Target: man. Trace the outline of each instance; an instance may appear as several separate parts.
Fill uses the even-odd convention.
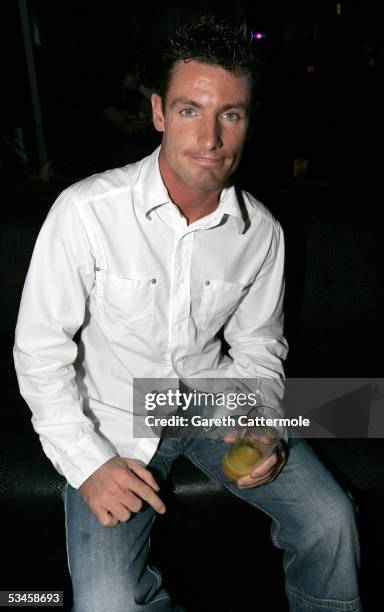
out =
[[[174,459],[182,453],[209,475],[247,502],[262,509],[273,518],[273,543],[284,550],[286,589],[292,611],[361,610],[357,581],[359,546],[352,503],[305,442],[297,439],[280,444],[275,452],[234,483],[226,479],[219,464],[227,442],[201,437],[135,438],[133,434],[132,382],[134,378],[226,379],[257,380],[262,401],[279,409],[284,377],[282,363],[288,350],[283,334],[283,234],[280,226],[265,207],[247,193],[236,192],[229,179],[238,165],[247,133],[252,95],[252,60],[247,32],[206,17],[175,33],[164,55],[165,74],[160,95],[152,95],[153,122],[162,135],[161,148],[138,163],[91,177],[67,189],[55,203],[37,241],[22,299],[16,335],[15,360],[21,391],[33,413],[33,423],[48,457],[68,481],[65,499],[68,556],[73,586],[75,611],[174,610],[156,569],[147,565],[150,532],[156,513],[166,512],[158,483],[166,476]],[[230,355],[222,355],[218,332],[223,325]],[[82,327],[78,349],[72,337]]]

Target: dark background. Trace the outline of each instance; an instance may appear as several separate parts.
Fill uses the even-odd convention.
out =
[[[292,177],[293,160],[300,157],[308,160],[307,179],[380,179],[382,166],[384,54],[380,2],[371,0],[353,0],[338,2],[326,0],[236,0],[180,2],[161,0],[156,3],[136,2],[108,2],[27,0],[47,154],[57,172],[69,177],[78,178],[106,168],[109,161],[97,124],[97,112],[112,94],[114,76],[126,66],[132,50],[139,51],[145,62],[145,82],[156,88],[160,43],[176,25],[205,12],[240,20],[244,17],[254,31],[265,32],[265,39],[253,42],[264,62],[259,90],[260,102],[258,121],[247,151],[253,157],[252,178],[268,182]],[[30,163],[35,170],[38,165],[29,84],[17,1],[1,5],[9,9],[3,24],[4,33],[3,118],[5,126],[23,126]],[[121,163],[133,160],[122,158]]]

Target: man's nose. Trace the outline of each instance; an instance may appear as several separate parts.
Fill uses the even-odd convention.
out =
[[[213,150],[222,147],[221,131],[219,122],[216,117],[211,119],[204,121],[200,128],[199,137],[199,145],[203,147],[206,150]]]

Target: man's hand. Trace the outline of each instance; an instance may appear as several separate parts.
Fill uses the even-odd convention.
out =
[[[143,499],[162,515],[166,509],[164,504],[157,494],[160,489],[151,472],[132,459],[113,457],[96,470],[81,486],[79,490],[83,498],[102,525],[106,527],[114,527],[120,522],[126,522],[131,518],[132,512],[139,512],[143,505]]]
[[[272,453],[267,457],[259,462],[250,470],[249,474],[240,478],[236,481],[237,485],[241,488],[251,488],[267,484],[277,478],[278,474],[282,471],[287,459],[286,449],[284,444],[281,440]],[[234,443],[238,439],[236,435],[236,430],[230,429],[224,437],[224,441],[228,443]],[[267,444],[269,439],[265,436],[260,436],[260,447],[263,448],[263,442]]]
[[[261,461],[252,469],[248,475],[242,477],[236,481],[238,486],[241,488],[252,488],[256,486],[260,486],[271,482],[276,478],[283,468],[286,462],[286,451],[283,443],[281,441],[271,455],[265,459]]]

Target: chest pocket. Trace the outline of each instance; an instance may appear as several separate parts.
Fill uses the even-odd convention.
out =
[[[233,313],[241,301],[248,291],[248,285],[213,280],[211,281],[205,281],[202,291],[202,296],[198,321],[200,329],[218,331]]]
[[[157,283],[155,278],[134,279],[122,278],[112,275],[104,270],[101,270],[97,277],[97,292],[103,314],[111,323],[119,325],[123,327],[133,327],[145,325],[149,325],[153,321],[155,302],[156,287]]]

